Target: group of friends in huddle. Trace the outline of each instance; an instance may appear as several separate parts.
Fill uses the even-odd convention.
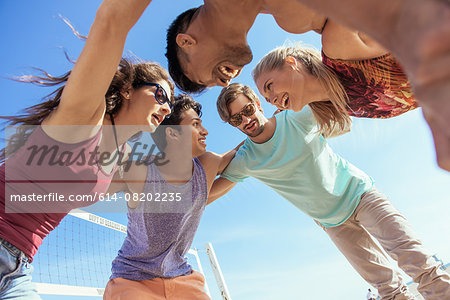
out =
[[[381,299],[414,299],[399,271],[391,266],[385,252],[418,284],[418,290],[425,299],[450,299],[450,277],[424,246],[405,218],[376,187],[372,178],[333,151],[325,139],[344,134],[351,129],[351,117],[390,119],[421,106],[434,138],[438,165],[450,171],[450,67],[450,4],[441,0],[396,0],[392,1],[344,0],[337,2],[322,0],[259,0],[243,1],[205,0],[203,5],[181,13],[168,28],[166,53],[169,71],[154,62],[136,62],[122,57],[126,37],[151,0],[104,0],[98,10],[83,49],[72,70],[59,77],[43,74],[21,77],[19,81],[59,86],[45,101],[27,109],[24,115],[2,117],[17,128],[1,153],[0,180],[0,299],[40,299],[31,280],[31,262],[43,240],[72,209],[91,204],[81,202],[43,203],[11,203],[12,194],[113,194],[121,191],[128,195],[169,194],[175,200],[162,203],[129,197],[127,236],[112,265],[112,274],[105,290],[104,299],[210,299],[204,291],[204,277],[187,263],[186,256],[206,206],[230,191],[237,183],[251,177],[258,179],[309,216],[323,229],[361,277],[378,290]],[[253,58],[246,35],[260,13],[271,14],[282,29],[298,34],[313,30],[321,34],[322,52],[299,46],[276,47],[261,59],[251,73],[261,98],[277,108],[277,113],[268,118],[264,115],[259,96],[248,86],[232,81]],[[207,130],[202,124],[202,107],[192,96],[213,86],[223,86],[217,101],[217,109],[221,119],[247,136],[241,144],[222,154],[206,151]],[[149,132],[158,148],[165,156],[165,164],[132,162],[130,167],[123,168],[125,161],[132,161],[132,142],[140,139],[143,132]],[[80,155],[71,163],[53,164],[49,155],[38,161],[30,160],[30,150],[40,148],[55,149],[54,155],[62,157],[68,153],[97,153],[89,163]],[[175,85],[186,93],[175,95]]]

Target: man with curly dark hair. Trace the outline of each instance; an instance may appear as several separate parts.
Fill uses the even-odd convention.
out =
[[[160,127],[152,135],[154,141],[165,157],[164,164],[150,163],[135,163],[124,175],[123,180],[112,185],[114,192],[123,191],[128,207],[128,215],[127,236],[117,256],[112,263],[112,274],[105,290],[104,299],[110,300],[121,299],[166,299],[166,295],[170,294],[172,299],[188,299],[205,300],[210,299],[204,290],[204,277],[187,263],[186,253],[190,248],[206,205],[215,177],[223,171],[235,154],[235,149],[220,155],[206,150],[206,138],[208,131],[203,127],[201,119],[201,105],[193,100],[190,96],[184,94],[176,97],[170,117],[166,117]]]

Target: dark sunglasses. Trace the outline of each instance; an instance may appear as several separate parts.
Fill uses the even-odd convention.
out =
[[[173,103],[172,103],[167,95],[166,91],[164,89],[160,84],[156,83],[149,82],[146,82],[142,83],[138,86],[156,86],[155,97],[156,101],[161,105],[163,105],[167,102],[170,108],[172,112],[173,109]]]
[[[250,103],[245,106],[244,106],[240,112],[235,114],[231,116],[228,122],[231,125],[235,127],[239,126],[242,122],[242,116],[244,116],[248,117],[252,115],[256,112],[256,108],[254,104],[252,103]]]

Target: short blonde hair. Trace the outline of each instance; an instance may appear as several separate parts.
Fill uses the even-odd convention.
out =
[[[342,133],[348,132],[351,127],[351,120],[347,111],[348,107],[347,103],[348,97],[343,86],[334,71],[323,64],[320,54],[315,50],[310,48],[295,46],[297,47],[288,47],[284,46],[276,48],[267,54],[266,54],[256,66],[252,72],[253,78],[255,82],[260,76],[263,73],[282,68],[285,62],[285,59],[289,56],[296,58],[308,71],[311,75],[315,76],[331,97],[329,101],[314,102],[309,104],[318,125],[319,132],[328,137]]]
[[[241,94],[247,97],[252,103],[256,104],[259,100],[256,94],[249,86],[238,83],[233,83],[228,86],[223,88],[218,98],[217,103],[217,109],[219,114],[221,118],[224,122],[228,122],[230,118],[229,105],[231,103]]]

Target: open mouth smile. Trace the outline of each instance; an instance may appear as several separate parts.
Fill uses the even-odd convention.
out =
[[[220,76],[219,77],[223,82],[225,81],[229,81],[234,78],[238,76],[240,73],[241,69],[231,65],[221,65],[217,68]]]
[[[152,114],[152,122],[157,124],[154,125],[159,125],[164,119],[164,117],[158,114]]]
[[[200,138],[199,141],[200,144],[206,147],[206,141],[205,143],[206,138]]]
[[[280,106],[284,109],[287,109],[289,104],[289,97],[287,93],[285,93],[282,98],[280,102]]]

